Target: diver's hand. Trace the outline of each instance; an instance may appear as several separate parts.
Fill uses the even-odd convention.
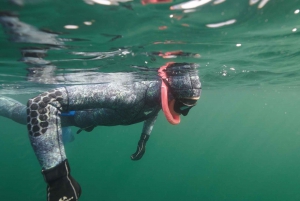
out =
[[[140,140],[139,140],[136,152],[135,153],[131,155],[131,159],[134,160],[140,160],[143,156],[145,152],[146,148],[146,143],[148,140],[150,136],[150,135],[145,134],[141,134]]]
[[[55,167],[45,170],[43,170],[42,173],[47,184],[48,184],[47,189],[47,201],[77,201],[81,194],[81,188],[80,186],[70,174],[70,168],[67,160],[64,161]]]
[[[85,128],[81,128],[75,133],[77,134],[81,133],[83,130],[87,132],[89,132],[93,131],[93,129],[97,126],[92,125],[90,126]]]

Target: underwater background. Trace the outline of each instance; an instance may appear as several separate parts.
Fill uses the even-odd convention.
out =
[[[93,200],[122,201],[202,200],[207,201],[287,201],[300,200],[300,169],[299,86],[300,80],[299,59],[300,1],[296,0],[197,0],[186,2],[179,0],[145,0],[139,1],[115,0],[0,0],[0,95],[13,98],[25,104],[28,99],[44,91],[55,87],[76,84],[116,82],[150,79],[155,76],[151,70],[159,67],[170,61],[198,63],[202,87],[201,100],[177,126],[170,125],[161,112],[148,142],[146,153],[140,161],[131,161],[130,156],[135,150],[142,128],[142,123],[128,126],[98,127],[88,133],[74,134],[75,140],[65,146],[73,175],[82,187],[81,201]],[[1,133],[0,138],[0,200],[46,200],[46,185],[41,174],[41,169],[29,142],[26,127],[0,116]],[[72,132],[76,133],[77,128],[72,127]]]

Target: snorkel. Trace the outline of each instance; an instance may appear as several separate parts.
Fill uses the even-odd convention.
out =
[[[180,122],[180,115],[175,112],[173,108],[174,108],[174,104],[175,100],[173,98],[173,100],[169,102],[168,99],[168,91],[169,93],[168,87],[165,82],[169,80],[168,79],[166,73],[167,72],[165,72],[169,65],[173,64],[175,62],[168,62],[167,64],[159,68],[158,73],[162,80],[161,87],[161,99],[162,109],[166,118],[170,124],[175,125],[179,124]],[[171,107],[171,111],[170,109]]]

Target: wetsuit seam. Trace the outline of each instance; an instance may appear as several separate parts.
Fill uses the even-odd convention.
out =
[[[190,72],[188,73],[189,75],[190,85],[192,89],[193,91],[194,89],[194,88],[192,83],[191,76]]]
[[[58,120],[59,116],[58,117],[58,112],[56,109],[56,135],[59,148],[60,156],[62,161],[63,156],[61,151],[61,147],[59,137],[60,137],[59,134]]]
[[[66,111],[69,111],[69,106],[70,102],[69,95],[68,91],[66,87],[64,87],[66,91],[67,97],[67,106]]]
[[[47,189],[48,193],[48,199],[46,200],[50,201],[50,188],[49,185]]]
[[[69,173],[70,175],[69,170],[66,163],[65,162],[65,167],[67,171],[67,178],[74,192],[74,193],[76,200],[78,199],[77,194],[75,188],[72,183],[69,177]]]

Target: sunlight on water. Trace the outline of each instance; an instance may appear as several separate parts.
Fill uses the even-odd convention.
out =
[[[69,6],[68,1],[57,3],[52,3],[47,0],[40,1],[36,0],[14,0],[11,4],[3,2],[1,6],[2,10],[0,20],[2,25],[1,40],[4,46],[8,47],[7,51],[2,50],[4,58],[1,72],[4,76],[1,80],[2,84],[16,84],[20,82],[29,81],[26,87],[38,80],[39,83],[50,84],[57,80],[56,76],[69,76],[68,69],[80,69],[81,73],[88,71],[84,77],[88,77],[89,69],[93,69],[97,72],[135,72],[131,65],[146,66],[156,69],[166,61],[186,61],[199,63],[201,67],[201,75],[204,79],[207,86],[221,87],[242,84],[252,86],[258,82],[262,84],[275,84],[278,79],[286,85],[297,85],[297,48],[293,45],[297,37],[297,20],[299,11],[296,0],[285,3],[278,1],[210,1],[202,0],[183,2],[177,2],[153,1],[146,6],[134,1],[96,1],[92,0],[78,1]],[[234,73],[224,75],[222,66],[236,69]],[[67,16],[71,12],[81,12],[83,15]],[[14,74],[11,74],[10,68],[14,68]],[[15,79],[6,79],[10,75]],[[27,78],[23,77],[28,70]],[[32,15],[39,16],[35,20]],[[54,16],[53,10],[58,10]],[[48,20],[38,20],[46,17]],[[48,78],[44,79],[46,73]]]

